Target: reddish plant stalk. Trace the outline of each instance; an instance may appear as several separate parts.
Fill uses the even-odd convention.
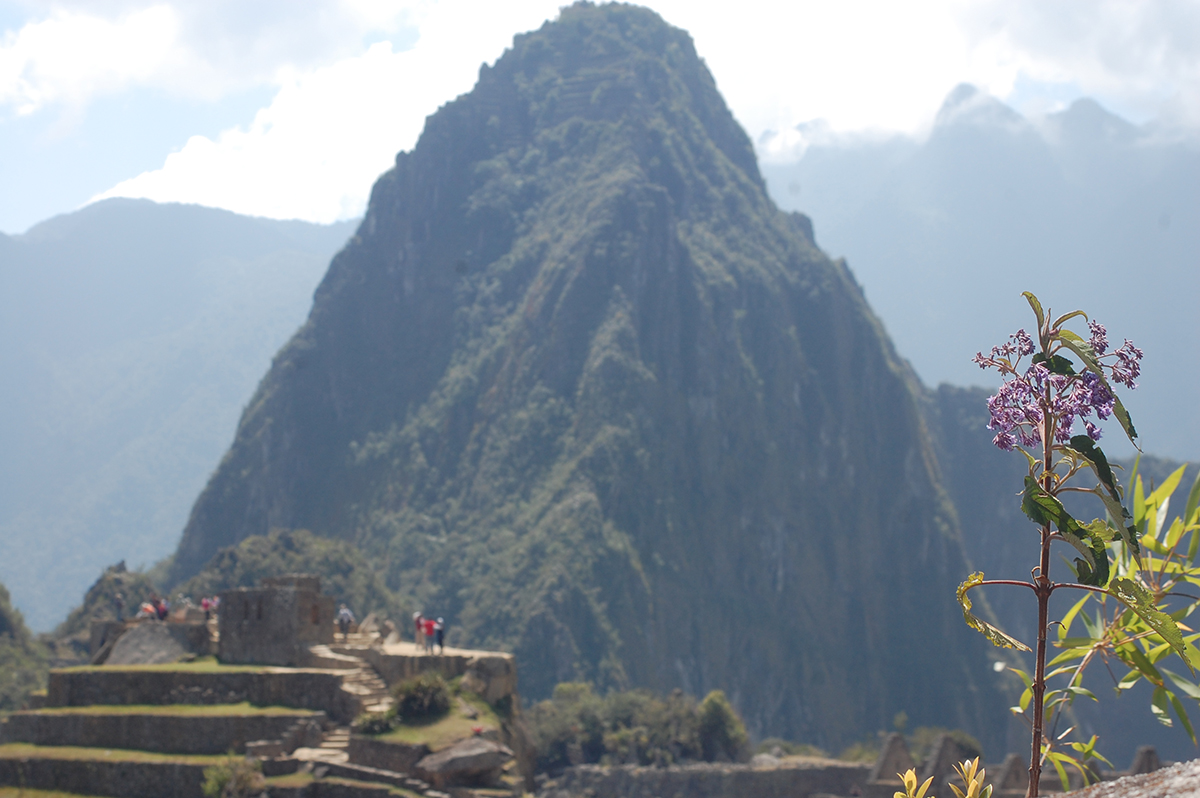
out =
[[[1028,798],[1038,798],[1041,770],[1044,712],[1046,645],[1048,622],[1048,602],[1053,589],[1049,575],[1050,565],[1051,529],[1048,523],[1041,527],[1041,547],[1039,567],[1032,580],[1038,601],[1038,617],[1035,673],[1032,686],[1034,709],[1029,777]],[[1055,431],[1053,418],[1049,410],[1050,403],[1049,388],[1047,388],[1042,430],[1043,462],[1042,486],[1046,493],[1052,495],[1053,481],[1052,463],[1053,443]]]

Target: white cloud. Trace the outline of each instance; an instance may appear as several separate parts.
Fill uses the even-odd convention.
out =
[[[1185,4],[1112,1],[1047,4],[1033,0],[928,0],[920,5],[873,0],[797,3],[745,0],[735,7],[687,0],[652,0],[649,4],[673,24],[689,30],[736,116],[773,159],[798,158],[811,135],[863,130],[919,132],[927,128],[947,92],[960,81],[973,82],[1002,99],[1011,95],[1020,81],[1072,83],[1101,97],[1132,97],[1156,109],[1191,108],[1200,79],[1195,33]],[[559,0],[524,0],[502,3],[425,0],[350,0],[298,6],[271,1],[255,5],[213,0],[171,5],[181,22],[176,61],[187,64],[159,77],[181,91],[198,91],[189,81],[218,92],[240,80],[281,86],[275,98],[249,125],[228,130],[213,139],[195,137],[157,169],[127,180],[104,194],[203,203],[259,215],[327,221],[360,213],[374,178],[389,166],[396,151],[413,146],[428,113],[472,86],[479,63],[497,58],[513,36],[556,15]],[[363,32],[407,28],[420,31],[416,45],[402,53],[380,44],[363,53]],[[796,125],[817,119],[825,123],[793,136]]]
[[[160,5],[129,13],[114,21],[90,15],[58,12],[45,20],[25,25],[19,32],[7,32],[0,47],[0,105],[8,105],[24,116],[52,103],[79,104],[92,95],[147,81],[171,58],[172,45],[179,32],[179,18],[169,6]]]
[[[233,91],[280,83],[281,74],[320,67],[363,52],[363,37],[371,33],[402,34],[431,0],[332,0],[298,3],[281,0],[135,0],[107,2],[60,0],[44,18],[32,20],[0,37],[0,108],[7,106],[24,115],[58,104],[74,110],[105,94],[148,87],[173,95],[214,101]]]
[[[514,6],[501,10],[491,6],[479,9],[467,27],[456,8],[442,6],[425,13],[418,46],[397,54],[386,41],[372,46],[366,53],[306,73],[291,72],[268,107],[260,110],[249,127],[226,130],[215,139],[195,136],[179,151],[168,155],[162,168],[137,175],[92,199],[120,196],[210,205],[252,215],[329,222],[362,213],[373,181],[392,164],[396,151],[413,147],[428,115],[458,94],[471,90],[482,62],[494,60],[511,41]],[[532,28],[557,10],[552,2],[528,2],[516,14],[519,24]]]
[[[991,65],[998,80],[987,87],[997,96],[1006,97],[1018,73],[1031,81],[1075,84],[1083,93],[1108,100],[1145,118],[1173,116],[1177,122],[1200,126],[1200,25],[1200,5],[1192,0],[1094,0],[1054,3],[1037,0],[991,0],[964,5],[958,19],[981,65]]]

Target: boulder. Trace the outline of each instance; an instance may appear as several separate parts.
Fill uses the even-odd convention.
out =
[[[496,783],[505,764],[513,758],[513,752],[502,744],[480,737],[471,737],[455,743],[447,748],[424,757],[416,765],[417,776],[437,787],[450,786],[487,786]]]
[[[502,698],[517,693],[517,677],[515,664],[510,657],[484,655],[475,657],[469,663],[462,679],[462,687],[480,696],[490,704],[494,704]]]
[[[207,653],[207,631],[201,627],[201,633],[194,633],[189,624],[169,624],[156,621],[145,621],[135,625],[117,639],[105,661],[107,665],[154,664],[171,663]]]

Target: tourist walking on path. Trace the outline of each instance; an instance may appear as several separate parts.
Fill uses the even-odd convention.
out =
[[[337,622],[344,642],[346,641],[350,626],[355,620],[354,615],[344,602],[340,607],[337,616]]]
[[[439,650],[439,654],[444,654],[444,638],[445,624],[443,618],[439,617],[436,621],[434,626],[435,638],[435,643]]]
[[[423,621],[423,617],[422,612],[418,611],[413,613],[414,631],[414,645],[419,648],[423,647],[424,642]]]

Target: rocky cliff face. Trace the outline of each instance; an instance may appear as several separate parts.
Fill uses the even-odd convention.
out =
[[[968,566],[921,415],[915,378],[893,350],[848,269],[817,250],[807,218],[778,211],[766,195],[750,143],[725,106],[688,36],[644,9],[580,5],[528,36],[481,73],[477,87],[431,116],[419,143],[378,180],[360,231],[333,261],[305,326],[279,354],[242,418],[235,442],[195,506],[172,568],[176,581],[196,572],[219,548],[274,527],[302,527],[359,544],[402,595],[450,621],[450,640],[516,651],[525,695],[540,698],[561,680],[729,693],[753,730],[835,746],[884,726],[902,709],[913,722],[960,726],[993,740],[1004,711],[983,640],[963,626],[952,592]]]

